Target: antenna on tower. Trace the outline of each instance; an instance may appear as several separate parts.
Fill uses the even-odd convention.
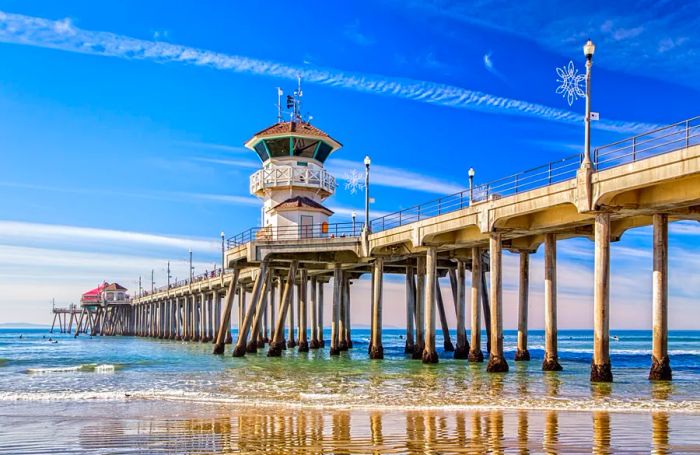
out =
[[[294,120],[301,120],[301,108],[303,92],[302,93],[301,79],[301,75],[297,73],[298,88],[295,93],[294,114]]]
[[[278,123],[282,122],[282,109],[281,100],[283,95],[283,91],[281,87],[277,87],[277,109],[278,113],[277,118]]]

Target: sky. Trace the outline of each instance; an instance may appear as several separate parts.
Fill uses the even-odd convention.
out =
[[[586,10],[567,2],[448,1],[264,2],[179,2],[91,1],[44,2],[0,0],[0,322],[49,323],[52,298],[59,305],[78,301],[81,293],[108,279],[137,290],[139,277],[147,289],[153,272],[156,287],[165,284],[168,260],[175,278],[186,277],[189,248],[193,251],[195,273],[211,270],[219,261],[220,231],[230,236],[259,224],[260,201],[249,194],[248,177],[261,165],[255,154],[242,146],[254,133],[276,122],[276,87],[291,93],[300,74],[304,87],[303,113],[345,146],[328,160],[327,167],[339,180],[338,192],[327,202],[338,222],[348,220],[352,210],[363,213],[363,195],[345,189],[346,176],[361,170],[364,155],[372,157],[372,216],[378,216],[465,189],[468,168],[475,168],[477,184],[581,152],[583,145],[583,99],[570,104],[557,92],[557,68],[572,62],[584,72],[583,44],[590,37],[596,44],[592,84],[592,106],[602,120],[593,123],[592,142],[595,147],[700,114],[700,4],[693,2],[588,2]],[[630,230],[612,248],[611,323],[612,328],[649,328],[651,323],[651,229]],[[670,329],[698,328],[700,284],[699,223],[681,222],[670,225]],[[593,243],[581,238],[559,242],[559,327],[591,328]],[[505,328],[517,327],[517,257],[506,253],[504,281]],[[531,328],[542,328],[543,263],[541,249],[531,261]],[[403,325],[403,282],[391,277],[386,283],[385,325]],[[353,286],[353,324],[369,323],[368,282],[362,279]]]

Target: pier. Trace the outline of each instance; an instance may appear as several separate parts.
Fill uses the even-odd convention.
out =
[[[674,124],[573,156],[491,182],[471,186],[461,192],[361,223],[328,223],[332,212],[321,203],[335,191],[335,180],[322,165],[342,144],[302,119],[278,123],[254,135],[245,145],[259,156],[264,167],[250,177],[251,192],[263,200],[265,224],[228,238],[220,269],[138,295],[131,300],[122,334],[213,344],[213,353],[222,354],[229,342],[234,356],[246,356],[269,344],[267,356],[279,356],[284,349],[323,349],[324,316],[330,320],[331,334],[328,347],[331,357],[352,348],[350,285],[364,275],[371,275],[371,337],[369,357],[382,359],[383,278],[389,273],[406,278],[406,356],[427,363],[438,362],[435,341],[438,326],[445,337],[445,351],[454,351],[454,358],[476,363],[486,361],[487,372],[508,372],[510,359],[504,356],[503,331],[502,255],[510,253],[519,255],[518,339],[515,361],[528,361],[528,308],[529,256],[543,246],[545,255],[545,355],[542,370],[561,371],[557,353],[557,314],[560,310],[557,300],[557,241],[575,237],[590,238],[595,258],[593,288],[594,342],[590,380],[598,383],[614,380],[609,350],[611,244],[631,228],[653,225],[653,297],[646,308],[653,316],[653,340],[649,380],[671,380],[672,374],[667,344],[668,294],[668,222],[700,219],[700,116]],[[454,309],[445,307],[438,278],[449,277]],[[453,344],[444,312],[452,310],[457,317],[457,335]],[[231,340],[231,313],[237,309],[239,316],[238,339]],[[324,295],[333,300],[331,315],[323,315]],[[481,340],[482,320],[487,332],[486,340]],[[466,274],[471,273],[471,288],[466,288]]]

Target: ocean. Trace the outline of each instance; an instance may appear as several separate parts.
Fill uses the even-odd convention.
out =
[[[403,330],[384,329],[384,361],[368,360],[369,330],[353,329],[354,349],[332,359],[326,349],[302,354],[287,349],[281,358],[267,358],[264,351],[233,359],[229,345],[225,356],[211,355],[212,345],[131,337],[97,337],[51,334],[45,329],[0,329],[0,453],[478,453],[486,451],[547,452],[700,452],[700,331],[670,331],[668,341],[674,381],[653,383],[647,380],[650,363],[651,331],[611,331],[611,357],[615,382],[611,384],[591,384],[589,379],[593,332],[586,330],[559,330],[560,372],[542,372],[543,331],[529,332],[531,362],[513,362],[516,332],[505,331],[506,356],[511,368],[507,374],[487,374],[484,364],[468,364],[439,349],[440,363],[426,366],[403,355]]]

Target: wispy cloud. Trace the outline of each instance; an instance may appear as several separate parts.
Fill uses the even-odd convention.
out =
[[[242,168],[256,169],[260,168],[260,163],[252,160],[247,160],[241,159],[237,160],[227,159],[205,158],[200,157],[196,157],[192,160],[214,164],[219,164],[227,166]]]
[[[142,40],[107,32],[83,30],[66,21],[55,21],[43,18],[0,12],[0,42],[43,47],[65,51],[129,59],[147,60],[159,63],[182,63],[228,71],[288,79],[296,79],[299,74],[306,82],[450,107],[484,112],[527,117],[570,124],[581,125],[582,116],[573,112],[526,101],[502,97],[460,87],[432,82],[402,78],[392,78],[379,75],[347,72],[336,69],[289,65],[273,61],[268,61],[161,42]],[[593,127],[604,130],[627,133],[653,129],[658,125],[636,122],[606,120],[595,123]]]
[[[178,141],[174,144],[190,148],[199,149],[209,149],[229,152],[236,153],[251,153],[251,151],[246,148],[242,146],[234,146],[222,144],[204,142],[190,141]]]
[[[0,237],[5,244],[11,243],[16,244],[29,243],[34,245],[44,243],[58,243],[64,245],[76,245],[90,241],[99,241],[106,245],[116,243],[129,245],[135,249],[144,245],[161,247],[174,248],[185,250],[190,248],[205,252],[217,252],[219,247],[218,242],[211,240],[163,235],[139,232],[63,225],[0,220]]]
[[[362,46],[369,46],[375,43],[375,39],[362,31],[360,25],[359,20],[356,20],[346,25],[343,31],[344,34],[347,39],[356,44]]]
[[[372,184],[437,194],[452,194],[463,190],[465,188],[458,184],[447,181],[441,178],[435,178],[414,172],[399,168],[374,164],[372,165],[371,178]],[[362,171],[362,163],[341,159],[335,159],[328,163],[327,169],[341,180],[351,173],[353,169],[358,169]]]
[[[500,71],[496,69],[492,56],[492,52],[489,52],[483,55],[483,63],[486,70],[504,82],[507,82],[506,78]]]
[[[221,194],[195,193],[180,193],[182,196],[194,199],[208,201],[219,202],[238,205],[260,206],[260,201],[254,197],[250,196],[229,195]]]
[[[447,2],[440,0],[385,0],[402,9],[408,7],[428,16],[428,22],[437,17],[481,27],[485,27],[535,42],[540,46],[565,56],[580,55],[582,45],[588,37],[592,37],[601,51],[596,54],[596,65],[647,77],[651,76],[685,84],[696,89],[700,87],[700,67],[688,63],[698,61],[700,53],[695,39],[700,22],[700,4],[696,2],[646,2],[642,8],[632,8],[620,2],[599,2],[582,17],[576,9],[556,7],[544,8],[537,2],[505,2],[498,0],[485,0],[478,2]]]

